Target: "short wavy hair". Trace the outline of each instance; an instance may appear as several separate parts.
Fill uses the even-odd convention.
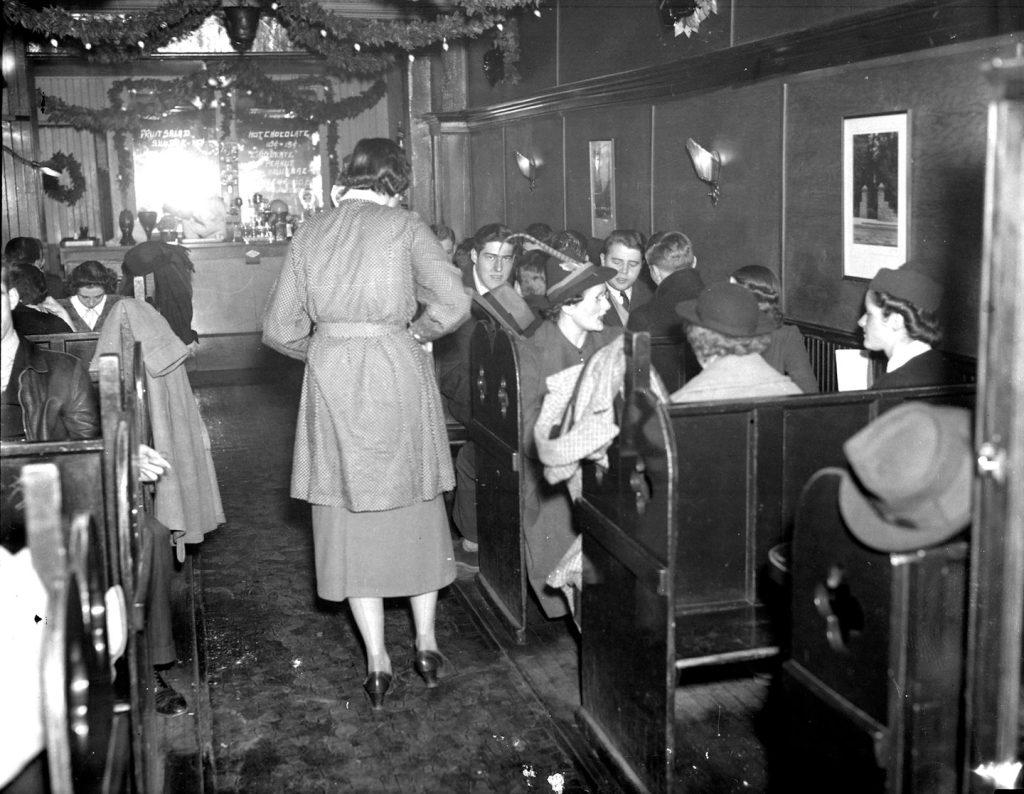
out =
[[[654,267],[665,273],[671,273],[694,267],[695,257],[691,240],[684,233],[677,231],[665,231],[656,233],[648,240],[645,254],[645,258],[649,266]]]
[[[730,274],[730,278],[753,293],[757,299],[759,308],[761,312],[771,317],[777,324],[781,324],[783,317],[779,308],[780,296],[780,286],[778,280],[773,271],[766,267],[758,265],[749,265],[737,269]]]
[[[607,254],[611,247],[616,244],[620,244],[629,249],[637,250],[643,255],[645,247],[645,238],[639,231],[631,229],[616,229],[610,233],[604,241],[602,249],[602,253]]]
[[[922,309],[910,301],[895,296],[887,292],[874,290],[869,290],[868,294],[872,302],[879,307],[883,315],[887,317],[895,312],[903,316],[906,332],[911,339],[921,341],[934,346],[942,339],[942,328],[935,313]]]
[[[770,344],[770,334],[765,334],[749,337],[731,337],[705,327],[687,323],[685,332],[687,339],[698,359],[702,363],[715,357],[724,356],[740,356],[764,352]]]
[[[45,251],[42,241],[36,238],[23,236],[11,238],[4,247],[3,253],[10,263],[24,263],[33,264],[43,258]]]
[[[385,138],[364,138],[357,142],[344,171],[339,178],[339,183],[347,189],[369,189],[388,196],[395,196],[407,191],[411,177],[411,166],[403,150],[395,141]]]
[[[88,260],[80,264],[73,269],[66,280],[65,285],[69,295],[75,295],[79,288],[101,286],[108,294],[116,293],[118,281],[117,273],[98,261]]]
[[[430,225],[430,228],[439,241],[450,240],[453,247],[455,246],[457,242],[454,231],[448,225],[440,223]]]
[[[13,262],[8,267],[7,284],[9,289],[17,289],[19,294],[19,302],[29,306],[33,306],[45,300],[48,294],[45,276],[41,270],[34,265],[24,262]]]

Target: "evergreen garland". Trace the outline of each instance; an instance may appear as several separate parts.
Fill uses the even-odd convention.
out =
[[[349,17],[327,10],[314,0],[276,0],[260,10],[284,27],[292,44],[324,58],[329,69],[339,76],[383,74],[394,62],[395,54],[421,51],[448,40],[475,38],[507,21],[509,12],[538,6],[540,0],[455,0],[453,10],[430,19],[386,20]],[[44,46],[48,44],[91,61],[106,63],[134,61],[190,34],[212,15],[222,16],[220,0],[171,0],[150,11],[115,14],[73,12],[52,5],[38,10],[22,0],[4,0],[3,7],[4,21],[21,31],[25,37]],[[518,38],[505,37],[501,49],[510,64],[518,59]]]

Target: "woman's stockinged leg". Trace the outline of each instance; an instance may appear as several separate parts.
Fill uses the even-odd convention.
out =
[[[437,590],[410,597],[411,605],[416,633],[416,651],[437,651],[438,649],[435,633],[435,621],[438,592]]]
[[[380,671],[390,673],[392,669],[391,662],[385,646],[383,599],[374,597],[350,597],[348,600],[353,616],[366,648],[368,672]]]

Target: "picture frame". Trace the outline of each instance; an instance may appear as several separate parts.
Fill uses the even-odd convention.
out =
[[[902,111],[875,115],[843,118],[843,277],[870,280],[881,268],[896,268],[907,262],[910,206],[909,161],[909,112]]]
[[[591,236],[600,239],[607,237],[616,227],[615,158],[615,139],[589,141],[590,200],[591,214]]]

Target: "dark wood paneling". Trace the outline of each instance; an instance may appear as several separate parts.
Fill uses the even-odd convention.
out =
[[[959,353],[973,353],[976,347],[979,260],[981,252],[986,104],[992,94],[979,67],[997,53],[997,47],[977,46],[953,53],[817,75],[793,82],[789,89],[788,109],[786,245],[787,313],[794,318],[852,331],[861,311],[865,282],[842,278],[842,119],[846,116],[909,110],[911,119],[910,210],[910,256],[946,285],[947,299],[940,315],[948,333],[945,346]]]
[[[684,100],[663,102],[655,106],[654,143],[654,230],[679,229],[693,240],[700,270],[707,283],[726,279],[732,270],[748,264],[760,264],[780,272],[782,86],[773,81],[741,91],[720,91]],[[707,196],[708,187],[696,178],[684,145],[690,136],[706,147],[718,149],[722,156],[721,198],[716,208]]]
[[[519,16],[519,33],[521,56],[518,66],[521,79],[517,85],[507,80],[494,86],[487,81],[482,66],[484,54],[494,46],[494,38],[491,33],[466,43],[468,54],[467,68],[469,107],[483,106],[527,97],[556,85],[557,42],[556,12],[545,2],[540,19],[528,12]]]
[[[640,105],[611,109],[594,110],[570,114],[566,119],[567,154],[566,159],[567,196],[566,201],[568,226],[591,236],[590,193],[589,140],[615,139],[616,156],[616,227],[621,228],[634,228],[648,235],[650,229],[649,188],[651,182],[650,165],[651,138],[649,106]]]
[[[856,14],[867,12],[876,12],[888,6],[893,7],[900,5],[900,0],[816,0],[812,3],[787,3],[741,0],[734,0],[733,25],[734,45],[793,32],[815,25],[837,21]]]
[[[907,4],[875,14],[867,14],[791,34],[680,59],[667,64],[589,79],[531,94],[523,98],[451,115],[453,120],[466,121],[473,125],[500,124],[509,119],[620,103],[625,104],[671,96],[696,95],[727,87],[736,88],[771,78],[797,74],[981,39],[1024,29],[1024,9],[1018,0],[990,0],[981,6],[971,0],[944,0]]]
[[[506,211],[504,180],[512,175],[507,169],[515,167],[510,153],[506,153],[504,130],[491,129],[472,136],[470,148],[470,172],[473,176],[473,215],[471,227],[465,230],[466,236],[471,236],[477,228],[487,223],[505,221]]]
[[[506,148],[503,159],[507,175],[506,195],[507,199],[507,223],[515,229],[523,229],[532,222],[545,222],[557,230],[563,227],[563,180],[562,119],[549,117],[529,123],[511,124],[506,130]],[[514,156],[515,150],[534,158],[537,168],[534,191],[530,190],[529,183],[518,170]]]
[[[698,33],[690,37],[674,36],[673,28],[661,25],[656,0],[627,3],[616,0],[560,0],[559,85],[670,62],[689,57],[703,55],[729,46],[730,1],[718,3],[719,13],[711,16],[702,23]]]

